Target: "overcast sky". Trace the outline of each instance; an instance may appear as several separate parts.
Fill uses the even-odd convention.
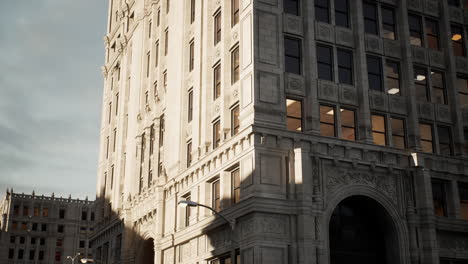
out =
[[[0,195],[3,196],[7,187],[13,187],[15,192],[31,193],[33,189],[39,194],[49,195],[53,192],[58,195],[77,197],[83,198],[87,195],[94,199],[97,170],[103,77],[100,69],[104,62],[104,46],[103,38],[106,32],[107,8],[107,0],[5,0],[1,2],[0,15]]]

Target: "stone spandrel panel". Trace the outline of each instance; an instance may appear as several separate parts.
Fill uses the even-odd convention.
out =
[[[339,95],[340,100],[338,100],[342,103],[346,104],[353,105],[357,106],[358,102],[357,92],[354,86],[339,84],[339,91],[340,97]]]
[[[367,52],[371,52],[379,54],[382,54],[383,52],[383,43],[381,38],[377,36],[366,34],[365,37],[365,48]]]
[[[251,65],[252,61],[252,17],[249,13],[249,15],[242,19],[241,24],[242,25],[241,32],[241,51],[242,59],[241,61],[242,65],[242,69],[246,69],[247,67]]]
[[[444,53],[440,51],[429,49],[429,57],[430,65],[434,67],[443,68],[445,68],[445,60]]]
[[[253,185],[253,176],[254,178],[253,172],[254,174],[253,165],[253,156],[254,155],[250,154],[241,161],[241,183],[242,188],[246,188],[252,185]]]
[[[279,64],[279,44],[278,21],[278,15],[276,14],[258,10],[257,19],[257,29],[258,39],[257,43],[258,47],[258,58],[260,63],[263,63],[276,66]]]
[[[416,64],[417,63],[425,65],[428,65],[427,54],[426,49],[422,47],[411,45],[412,51],[413,60]]]
[[[387,39],[383,39],[384,52],[385,56],[401,59],[401,45],[399,41]]]
[[[422,12],[422,1],[424,0],[408,0],[407,3],[408,9],[420,12]]]
[[[243,108],[247,107],[248,106],[252,103],[252,91],[253,93],[252,86],[252,76],[253,75],[249,74],[242,80],[242,99],[241,103]]]
[[[328,24],[319,22],[316,22],[315,27],[316,25],[315,36],[317,40],[319,40],[331,43],[335,43],[335,30],[333,26],[333,25]]]
[[[285,85],[286,91],[288,94],[292,94],[304,96],[306,95],[305,88],[305,81],[303,77],[303,76],[292,74],[285,73],[285,78],[286,82]]]
[[[257,75],[258,75],[259,91],[259,100],[264,103],[274,104],[276,105],[279,103],[280,77],[278,74],[267,72],[259,71]]]
[[[241,261],[242,264],[255,264],[254,257],[254,248],[248,248],[243,250],[242,249],[241,256],[242,260]]]
[[[260,264],[277,264],[288,263],[288,262],[284,248],[274,247],[260,247],[261,255],[261,259]]]
[[[452,122],[451,117],[450,107],[447,105],[443,105],[437,104],[436,107],[436,117],[437,121],[446,123],[450,123]]]
[[[174,249],[172,248],[170,248],[163,251],[163,258],[164,264],[174,264]]]
[[[335,27],[336,40],[336,44],[350,47],[354,47],[354,38],[353,31],[347,28],[336,26],[338,27]]]
[[[297,16],[286,14],[284,14],[283,19],[283,28],[284,32],[297,35],[303,35],[303,27],[302,18]]]
[[[468,58],[459,56],[455,56],[456,60],[457,72],[459,72],[463,73],[468,74]]]
[[[428,120],[434,120],[434,105],[430,103],[419,103],[418,106],[418,113],[420,118]]]
[[[318,95],[319,99],[321,99],[335,102],[338,101],[338,90],[337,85],[333,82],[321,80],[318,80]]]
[[[375,110],[386,111],[384,112],[388,111],[388,104],[387,95],[381,92],[375,91],[369,91],[370,103],[370,108]]]
[[[389,109],[391,113],[406,115],[407,113],[407,97],[403,96],[393,95],[388,95],[389,103]]]
[[[435,17],[439,17],[440,15],[440,4],[439,6],[440,0],[425,0],[424,5],[424,13]]]
[[[437,239],[438,245],[441,250],[449,250],[452,252],[464,252],[465,254],[468,249],[468,236],[463,234],[452,232],[437,231]]]
[[[451,6],[449,6],[449,14],[450,20],[451,22],[455,22],[461,24],[465,23],[464,22],[464,16],[463,9]]]
[[[283,169],[282,163],[282,157],[274,155],[260,154],[260,178],[261,184],[271,185],[276,186],[282,186]]]

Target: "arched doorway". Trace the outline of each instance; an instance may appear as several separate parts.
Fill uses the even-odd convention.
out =
[[[145,264],[154,264],[155,251],[154,250],[154,241],[151,237],[150,239],[148,239],[143,242],[143,246],[141,250],[143,251],[141,255],[141,261],[138,263]]]
[[[384,208],[379,203],[372,199],[364,196],[352,196],[341,201],[335,209],[332,215],[329,226],[330,256],[330,264],[395,264],[399,263],[397,232],[390,216]]]

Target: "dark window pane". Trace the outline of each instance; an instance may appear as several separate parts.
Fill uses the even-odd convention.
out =
[[[365,28],[365,32],[371,34],[378,35],[378,27],[377,12],[377,8],[376,4],[364,3],[363,7]]]
[[[285,68],[286,72],[297,74],[301,74],[301,42],[299,39],[289,38],[285,38],[284,42],[285,46]]]
[[[443,181],[437,180],[433,180],[432,183],[432,193],[433,197],[434,213],[437,216],[447,216],[446,207],[446,183]]]
[[[335,25],[345,27],[349,27],[349,9],[348,0],[335,0]]]
[[[418,46],[422,46],[422,26],[421,17],[414,15],[409,15],[408,18],[409,25],[410,31],[410,44]]]
[[[299,14],[299,0],[284,0],[284,12],[290,14],[298,16]]]
[[[291,99],[287,99],[286,101],[287,119],[287,129],[291,131],[302,131],[302,106],[300,101],[295,100]]]

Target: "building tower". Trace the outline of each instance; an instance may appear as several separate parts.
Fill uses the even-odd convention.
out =
[[[106,46],[105,76],[98,183],[98,222],[92,240],[94,256],[105,263],[147,263],[168,264],[181,263],[314,264],[367,263],[407,264],[466,263],[468,245],[468,64],[465,26],[468,20],[461,1],[445,0],[161,0],[111,0]],[[233,229],[223,220],[202,207],[181,208],[177,205],[183,199],[210,206],[235,222]]]

